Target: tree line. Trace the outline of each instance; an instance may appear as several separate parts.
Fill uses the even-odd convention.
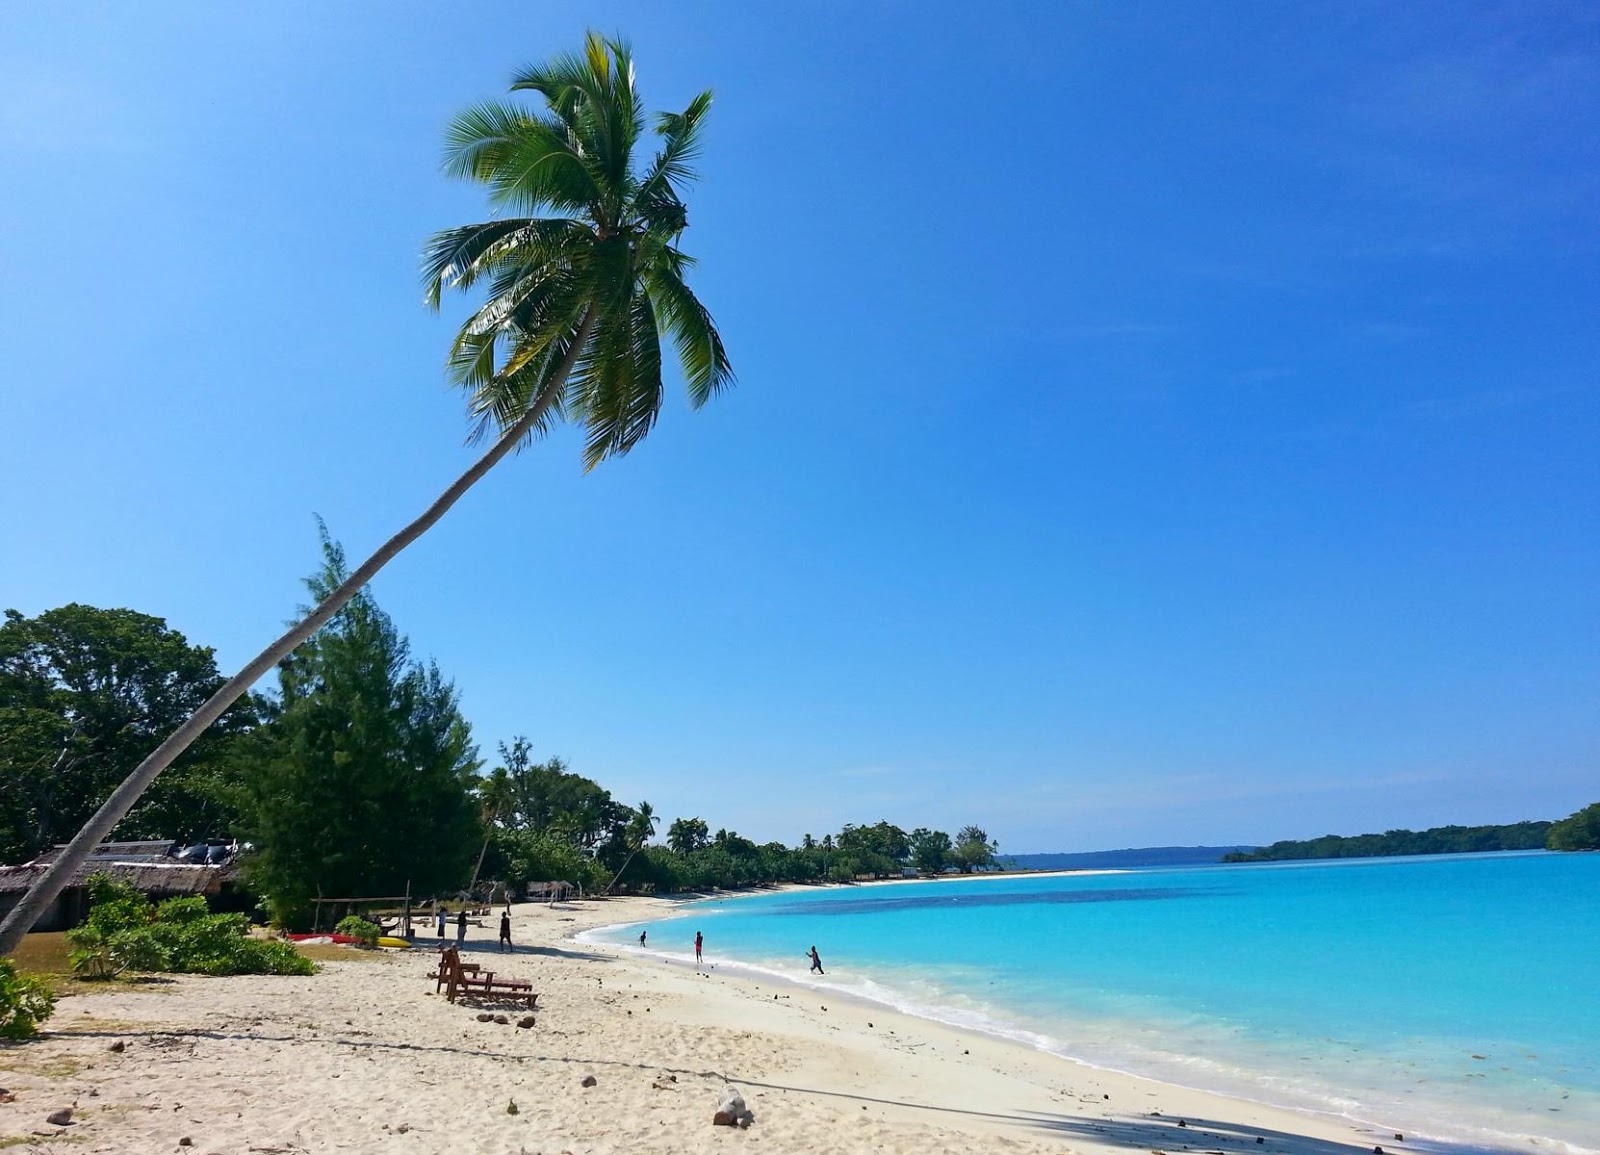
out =
[[[659,819],[648,801],[629,806],[555,757],[537,762],[525,736],[498,745],[499,761],[487,771],[454,686],[434,664],[413,659],[407,640],[365,589],[278,666],[277,692],[249,695],[190,747],[115,829],[115,839],[193,842],[224,838],[253,844],[242,860],[246,883],[273,919],[291,927],[306,923],[316,899],[450,895],[492,879],[515,891],[530,882],[567,881],[593,892],[664,892],[785,882],[825,882],[990,868],[999,845],[974,825],[955,834],[877,822],[798,842],[760,844],[694,816],[676,819],[657,843]],[[213,654],[151,615],[72,604],[30,618],[9,610],[0,629],[0,862],[23,862],[70,837],[112,788],[157,744],[168,728],[221,683]],[[305,583],[314,602],[347,577],[344,552],[321,527],[322,565]]]
[[[1283,840],[1252,852],[1237,852],[1224,855],[1223,862],[1244,862],[1463,853],[1516,850],[1567,849],[1550,844],[1550,833],[1555,824],[1549,821],[1525,821],[1506,825],[1466,826],[1452,825],[1417,831],[1402,829],[1352,836],[1328,835],[1308,840]]]

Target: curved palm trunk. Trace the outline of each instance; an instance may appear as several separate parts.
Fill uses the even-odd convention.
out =
[[[602,893],[604,895],[610,895],[623,874],[639,852],[642,847],[636,847],[629,855],[622,865],[614,875],[610,882]]]
[[[586,313],[569,352],[550,379],[537,403],[416,519],[388,540],[310,613],[236,674],[128,775],[0,925],[0,956],[9,955],[93,851],[109,834],[158,775],[243,694],[266,673],[325,624],[393,558],[435,524],[482,477],[509,452],[545,414],[561,390],[593,328],[596,311],[591,307]]]

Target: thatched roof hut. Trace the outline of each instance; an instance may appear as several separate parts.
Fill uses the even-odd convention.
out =
[[[66,929],[82,922],[87,913],[86,879],[92,874],[103,871],[156,899],[197,895],[213,897],[238,873],[231,853],[224,861],[209,863],[176,858],[185,845],[168,841],[137,841],[102,843],[72,877],[54,903],[41,916],[32,929],[41,931]],[[65,849],[64,844],[45,851],[29,863],[0,867],[0,917],[4,916]]]

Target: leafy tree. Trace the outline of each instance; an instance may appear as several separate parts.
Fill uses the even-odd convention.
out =
[[[424,512],[385,543],[306,615],[219,689],[124,780],[0,926],[0,955],[16,948],[29,927],[159,774],[262,676],[320,629],[392,559],[432,526],[502,458],[566,417],[586,429],[585,466],[633,449],[652,429],[663,399],[661,333],[673,339],[692,405],[698,407],[733,381],[732,369],[710,315],[684,281],[693,259],[678,247],[688,219],[682,189],[691,180],[712,95],[702,92],[680,113],[659,114],[654,126],[662,147],[648,164],[634,158],[647,126],[628,45],[589,34],[582,54],[566,55],[516,76],[511,90],[535,94],[542,109],[504,103],[482,103],[457,118],[448,132],[447,166],[453,174],[486,185],[496,218],[435,235],[426,252],[428,298],[436,305],[446,291],[487,283],[489,300],[464,323],[449,354],[452,373],[466,391],[479,436],[498,431],[489,449]]]
[[[850,878],[863,873],[879,877],[898,873],[900,866],[909,859],[911,852],[910,838],[904,830],[885,821],[881,821],[871,826],[858,826],[847,823],[835,841],[835,846],[846,855],[830,869],[830,874],[839,875],[844,864],[853,867]]]
[[[624,872],[654,834],[659,821],[654,814],[653,808],[648,801],[643,801],[630,817],[621,833],[620,843],[628,849],[628,855],[613,876],[607,888],[607,893],[613,890]]]
[[[10,959],[0,957],[0,1040],[16,1041],[33,1038],[38,1032],[39,1025],[50,1017],[55,1007],[56,995],[43,979],[19,972]]]
[[[1567,818],[1553,824],[1548,831],[1547,849],[1562,851],[1591,850],[1600,849],[1600,803],[1595,803],[1576,812]]]
[[[97,802],[221,684],[211,649],[192,645],[162,619],[128,610],[72,604],[29,618],[9,609],[0,628],[0,861],[22,861],[71,836],[90,817]],[[120,837],[186,840],[228,833],[236,819],[229,800],[229,785],[237,775],[236,738],[256,725],[258,701],[246,697],[183,755],[157,787],[148,793],[115,831]]]
[[[942,874],[951,861],[953,843],[947,833],[918,827],[909,835],[912,862],[920,873],[932,875]]]
[[[314,896],[398,895],[409,882],[413,894],[453,890],[466,880],[481,828],[469,788],[479,762],[453,688],[434,666],[411,663],[408,644],[367,591],[351,599],[329,625],[286,659],[280,671],[281,697],[261,741],[258,763],[245,788],[249,828],[258,847],[247,863],[249,877],[261,889],[276,917],[292,922],[302,921]],[[318,599],[345,579],[344,554],[322,529],[323,567],[306,585]]]
[[[283,941],[251,938],[243,914],[210,914],[205,899],[198,897],[173,898],[156,905],[131,886],[101,871],[88,879],[91,907],[87,923],[66,933],[74,972],[85,978],[107,979],[125,969],[220,975],[252,973],[305,975],[314,972],[314,965]]]
[[[666,844],[676,853],[686,855],[706,847],[710,842],[709,827],[705,821],[697,817],[686,819],[676,819],[669,827]]]
[[[998,842],[990,839],[984,830],[975,826],[966,826],[961,829],[956,836],[952,850],[952,859],[963,874],[970,873],[975,869],[990,867],[996,865],[995,855],[998,851]]]

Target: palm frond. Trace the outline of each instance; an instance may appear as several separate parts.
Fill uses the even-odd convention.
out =
[[[679,186],[696,178],[692,164],[699,156],[702,145],[701,125],[712,103],[713,95],[709,89],[696,96],[682,113],[658,113],[656,130],[664,139],[664,144],[640,184],[639,197],[658,195],[663,188],[671,191],[674,196],[681,196]]]
[[[659,313],[663,327],[673,338],[686,381],[691,404],[697,409],[717,393],[733,384],[735,377],[720,336],[709,313],[681,278],[682,260],[661,259],[651,263],[646,278],[647,289]]]
[[[587,163],[574,144],[567,124],[557,117],[540,116],[503,103],[487,102],[474,106],[453,120],[447,130],[445,170],[452,175],[488,184],[493,202],[516,205],[532,213],[547,205],[566,212],[579,213],[595,202],[601,192]]]
[[[514,77],[511,90],[538,91],[581,143],[581,152],[592,165],[597,185],[616,195],[627,182],[633,149],[644,128],[635,87],[635,74],[630,47],[621,40],[607,39],[592,31],[587,36],[583,56],[564,54],[545,64],[525,69]]]
[[[684,282],[691,260],[675,245],[688,220],[681,189],[692,179],[712,94],[700,93],[683,111],[654,118],[660,149],[641,174],[632,159],[645,126],[628,45],[590,33],[581,53],[562,55],[517,74],[511,88],[543,98],[537,111],[492,101],[472,107],[454,121],[447,136],[446,171],[486,185],[492,202],[514,209],[515,218],[440,231],[423,253],[427,301],[436,307],[446,289],[481,289],[486,298],[460,328],[450,351],[449,374],[467,393],[475,440],[537,416],[533,437],[563,416],[585,425],[585,467],[629,450],[652,430],[662,403],[662,333],[671,333],[694,406],[733,382],[733,371],[710,315]]]
[[[485,273],[499,272],[509,265],[526,267],[536,265],[570,265],[581,259],[578,250],[593,238],[592,229],[582,221],[567,219],[512,218],[505,221],[493,221],[441,231],[431,238],[423,256],[426,296],[428,304],[437,309],[442,292],[448,288],[469,288]]]
[[[660,412],[662,389],[659,337],[653,309],[647,295],[638,293],[602,319],[574,377],[572,416],[583,424],[587,433],[584,457],[585,469],[591,469],[607,457],[625,454],[649,433]]]

